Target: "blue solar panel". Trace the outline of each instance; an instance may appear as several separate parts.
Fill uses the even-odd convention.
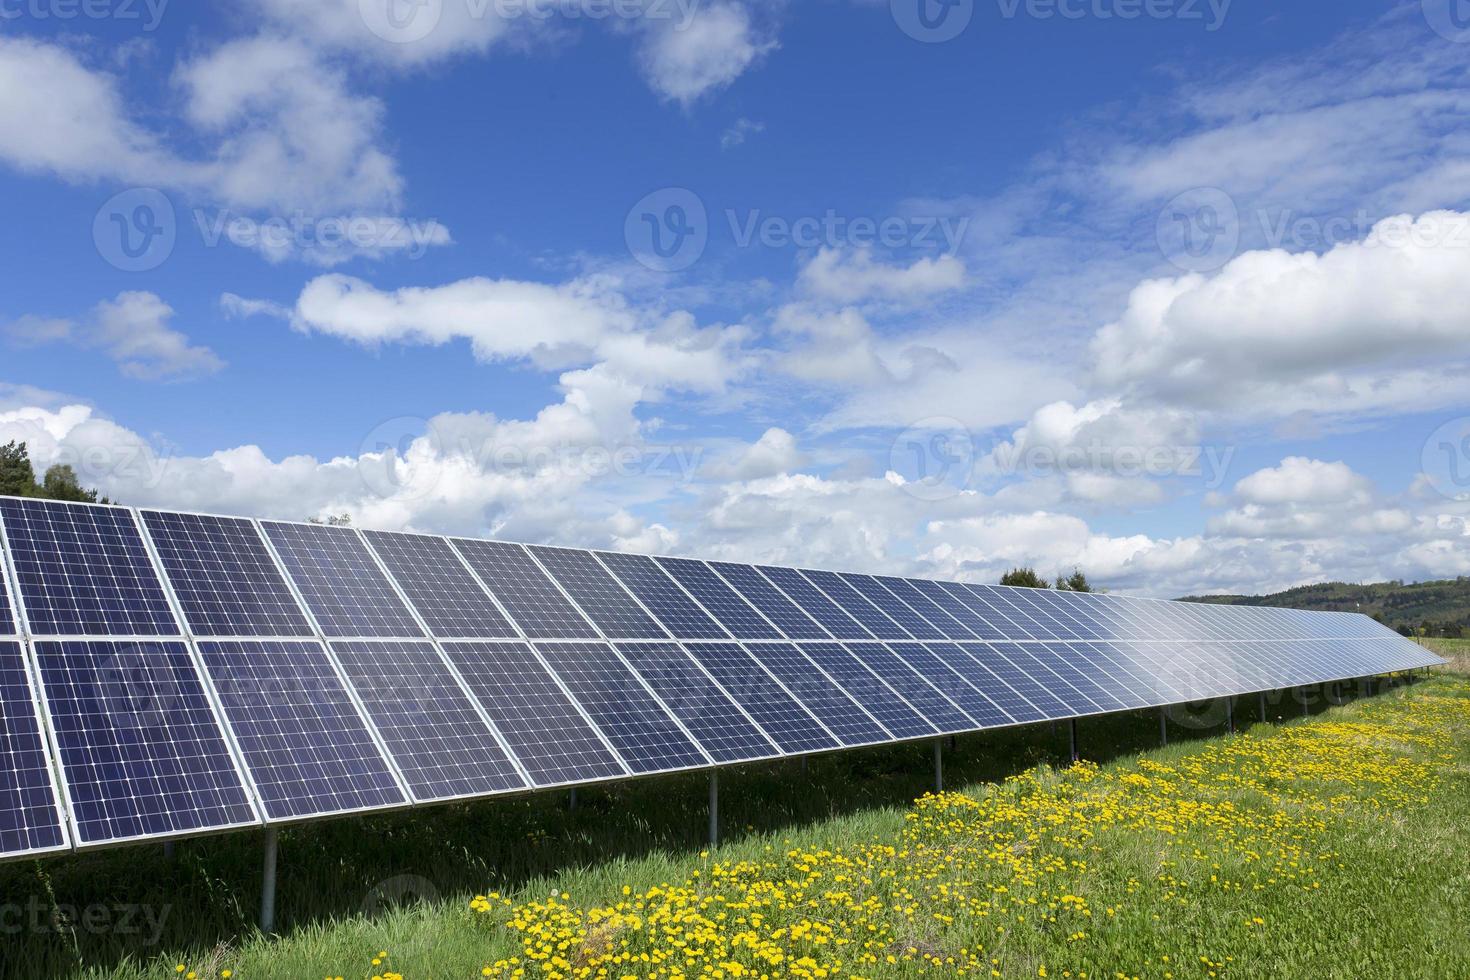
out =
[[[847,746],[872,744],[889,740],[891,736],[845,693],[814,666],[796,646],[786,643],[751,643],[745,648],[786,686],[788,691]]]
[[[518,634],[445,539],[425,535],[365,530],[364,535],[398,586],[435,636],[454,638],[516,638]]]
[[[0,546],[0,634],[10,635],[20,633],[17,619],[13,615],[12,605],[9,596],[8,574],[7,570],[9,561],[4,548]]]
[[[597,626],[606,637],[623,639],[660,639],[668,636],[590,552],[533,545],[529,550],[563,588],[576,604]]]
[[[708,761],[665,709],[647,690],[611,648],[601,643],[537,643],[537,649],[633,772],[648,773],[703,766]]]
[[[335,637],[420,637],[424,633],[355,531],[342,527],[262,522],[262,526],[324,635]]]
[[[444,644],[445,650],[534,783],[543,787],[619,777],[627,772],[530,647],[523,643],[464,642]]]
[[[854,589],[842,575],[828,571],[802,570],[802,574],[834,602],[861,624],[874,636],[885,639],[909,639],[910,634]]]
[[[0,510],[30,634],[35,635],[112,635],[172,636],[181,633],[131,513],[123,508],[3,498]]]
[[[676,579],[734,636],[740,639],[780,639],[784,634],[702,560],[659,558],[657,562],[663,569]],[[775,596],[782,598],[751,569],[749,574],[757,579]],[[800,616],[799,610],[791,607],[792,612]]]
[[[520,545],[484,540],[454,539],[451,543],[495,596],[509,615],[527,636],[533,638],[597,638],[597,631],[570,602],[563,593]]]
[[[802,643],[801,650],[857,702],[899,740],[934,734],[936,730],[873,672],[841,645],[834,643]]]
[[[45,703],[55,737],[78,846],[253,825],[259,821],[186,646],[180,642],[129,643],[97,640],[35,643]]]
[[[856,592],[878,609],[907,635],[919,639],[945,639],[946,635],[931,624],[873,576],[843,573],[839,577]]]
[[[149,511],[140,513],[191,631],[198,636],[311,636],[312,629],[270,553],[249,520]]]
[[[890,649],[900,657],[951,702],[984,727],[999,727],[1011,724],[1013,720],[989,698],[984,691],[973,686],[960,674],[949,668],[947,664],[927,647],[918,643],[890,643]]]
[[[848,643],[846,648],[872,670],[892,689],[941,732],[952,733],[972,730],[980,726],[949,701],[886,646],[878,643]]]
[[[1124,709],[1126,705],[1108,689],[1112,685],[1102,671],[1071,648],[1062,644],[1050,643],[1029,645],[1027,649],[1035,658],[1045,664],[1051,671],[1085,696],[1104,711],[1116,711]]]
[[[779,756],[781,752],[699,667],[677,643],[621,643],[616,647],[716,762],[727,763]]]
[[[58,796],[22,649],[17,642],[0,642],[0,856],[15,857],[65,849],[67,842],[60,813]]]
[[[741,647],[732,643],[688,643],[686,648],[745,711],[788,753],[803,753],[838,747],[838,742],[816,722],[810,713],[797,702]]]
[[[910,579],[906,581],[918,592],[932,601],[977,638],[986,639],[1004,639],[1004,633],[977,613],[967,602],[974,599],[971,593],[959,586],[928,580]]]
[[[910,580],[887,576],[873,576],[877,581],[921,616],[947,639],[968,640],[976,638],[978,634],[968,628],[950,612],[947,606],[937,601],[921,590]]]
[[[1007,658],[999,647],[983,643],[963,643],[958,646],[978,664],[1014,691],[1045,718],[1056,719],[1090,712],[1091,707],[1074,706],[1059,699],[1053,691],[1054,680],[1048,675],[1038,675],[1027,669],[1027,665]],[[1086,702],[1078,693],[1069,689],[1071,698],[1080,702]],[[1013,650],[1019,645],[1011,644],[1005,648]],[[1013,716],[1019,717],[1016,710],[1012,710]],[[1042,676],[1047,677],[1047,683],[1042,682]]]
[[[386,760],[319,643],[311,641],[208,641],[199,644],[204,663],[268,819],[276,821],[397,806],[408,803]]]
[[[1019,612],[1006,603],[996,601],[994,594],[997,590],[962,583],[946,582],[940,584],[953,596],[972,610],[975,615],[993,627],[991,635],[981,634],[986,639],[1013,640],[1034,638],[1030,630],[1024,627],[1019,618]]]
[[[844,639],[870,639],[872,634],[835,604],[796,569],[772,566],[757,566],[757,571],[763,575],[801,609],[804,613],[823,627],[828,635]]]
[[[1029,723],[1046,720],[1047,716],[1024,698],[1011,686],[969,654],[966,649],[955,643],[932,643],[927,645],[928,650],[948,667],[965,679],[1017,723]]]
[[[1020,673],[1032,678],[1040,688],[1062,704],[1070,713],[1083,715],[1098,713],[1103,710],[1097,703],[1061,677],[1032,653],[1040,649],[1040,644],[996,643],[988,646],[1014,665]],[[1050,709],[1029,690],[1021,690],[1026,697],[1045,710]]]
[[[526,788],[526,783],[431,643],[420,641],[359,641],[333,643],[331,648],[414,798],[423,802],[484,795]]]
[[[734,589],[737,594],[748,602],[781,631],[781,635],[794,639],[828,639],[829,634],[795,604],[750,564],[733,564],[728,561],[710,561],[709,567]],[[760,639],[758,635],[748,638],[735,633],[743,639]]]
[[[669,633],[680,639],[727,639],[730,635],[717,623],[671,578],[651,558],[642,555],[607,553],[597,556],[658,620]]]

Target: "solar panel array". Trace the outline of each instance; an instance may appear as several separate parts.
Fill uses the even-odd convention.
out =
[[[717,766],[1329,682],[1438,665],[1444,662],[1361,615],[1205,605],[662,557],[0,497],[0,859]]]

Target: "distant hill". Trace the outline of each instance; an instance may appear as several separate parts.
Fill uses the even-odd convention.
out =
[[[1453,637],[1470,636],[1470,578],[1462,577],[1457,579],[1406,584],[1401,582],[1366,584],[1331,583],[1304,586],[1265,596],[1190,596],[1183,601],[1225,604],[1286,607],[1310,610],[1360,612],[1371,616],[1406,635],[1443,636]]]

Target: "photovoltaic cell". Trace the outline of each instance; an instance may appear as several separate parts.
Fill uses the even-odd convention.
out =
[[[1026,648],[1033,657],[1046,665],[1051,671],[1085,696],[1105,712],[1123,710],[1126,706],[1099,683],[1104,679],[1100,671],[1062,644],[1032,644]]]
[[[958,586],[950,587],[945,583],[926,580],[911,579],[907,582],[917,591],[927,597],[977,637],[981,639],[1004,639],[1005,633],[981,617],[966,601],[970,596],[968,592],[961,594]]]
[[[703,766],[708,761],[663,707],[650,694],[610,647],[600,643],[537,643],[538,650],[583,709],[588,713],[631,770],[640,774]]]
[[[180,631],[131,513],[121,508],[5,498],[0,500],[0,511],[31,635],[116,635],[177,636]]]
[[[1053,693],[1058,684],[1054,676],[1042,671],[1039,663],[1034,666],[1008,658],[1002,650],[1016,651],[1020,645],[1008,644],[1003,648],[983,643],[961,643],[960,649],[1004,683],[1014,690],[1048,719],[1064,718],[1091,712],[1095,708],[1074,690],[1067,688],[1069,698],[1065,701]]]
[[[778,685],[742,647],[732,643],[688,643],[685,647],[759,725],[788,753],[800,753],[835,748],[839,745],[813,718],[807,711]]]
[[[418,637],[424,634],[356,532],[344,527],[265,522],[261,525],[324,635],[335,637]]]
[[[236,827],[259,822],[186,646],[181,642],[128,643],[97,640],[35,643],[45,701],[56,740],[78,846]]]
[[[776,638],[783,636],[795,639],[825,639],[830,635],[773,585],[752,566],[722,562],[709,562],[707,566],[780,631]],[[758,639],[762,636],[741,634],[732,628],[732,632],[744,639]]]
[[[1019,612],[1007,604],[997,602],[990,594],[995,590],[986,590],[963,583],[945,582],[942,586],[983,620],[993,627],[993,635],[982,635],[984,639],[1014,640],[1035,638],[1018,618]]]
[[[872,670],[929,722],[943,733],[954,733],[972,730],[980,726],[956,707],[883,644],[875,643],[846,643],[847,649]]]
[[[206,641],[198,644],[204,663],[269,820],[274,821],[392,807],[408,802],[366,724],[349,697],[320,643],[312,641]]]
[[[527,785],[431,643],[411,641],[333,642],[332,650],[416,801],[442,800],[525,789]]]
[[[142,510],[141,515],[192,633],[204,636],[311,636],[313,631],[279,569],[252,523],[248,520]]]
[[[878,609],[907,635],[919,639],[945,640],[946,635],[935,627],[882,584],[873,576],[844,573],[838,577]]]
[[[802,570],[802,574],[842,609],[859,622],[874,636],[885,639],[909,639],[910,634],[857,592],[842,575],[828,571]]]
[[[710,567],[700,560],[659,558],[654,561],[690,593],[732,635],[741,639],[780,639],[782,634]]]
[[[859,704],[897,738],[905,739],[934,734],[936,729],[922,717],[849,651],[838,643],[801,643],[803,652],[830,676]]]
[[[727,763],[780,756],[780,749],[763,734],[698,666],[677,643],[620,643],[616,647],[716,762]]]
[[[18,621],[14,616],[12,604],[10,600],[7,568],[8,564],[8,558],[0,548],[0,634],[9,635],[15,635],[20,633]]]
[[[623,639],[653,639],[666,638],[668,634],[660,628],[590,552],[533,545],[529,550],[561,585],[576,604],[607,637]]]
[[[1039,649],[1040,644],[997,643],[988,646],[1013,665],[1019,673],[1033,679],[1036,687],[1050,695],[1071,713],[1082,715],[1098,713],[1103,710],[1098,704],[1065,680],[1034,655],[1031,651]],[[1030,700],[1047,710],[1037,695],[1033,696],[1034,689],[1021,691]]]
[[[67,844],[39,717],[28,680],[28,672],[21,646],[15,642],[0,642],[0,856],[11,857],[64,849]]]
[[[679,639],[728,639],[730,635],[690,598],[688,594],[649,557],[635,554],[604,553],[597,556],[657,619],[670,634]]]
[[[994,703],[983,691],[971,685],[963,676],[952,670],[926,646],[916,643],[894,643],[889,647],[951,702],[984,727],[1001,727],[1012,723],[1011,718]]]
[[[755,643],[746,645],[747,650],[784,684],[788,691],[847,746],[873,744],[889,740],[891,736],[846,694],[815,667],[794,645],[786,643]]]
[[[798,570],[788,568],[771,566],[757,566],[757,571],[763,575],[803,611],[822,626],[829,635],[843,639],[870,639],[872,634],[833,602]]]
[[[444,649],[534,783],[541,787],[619,777],[627,773],[530,647],[523,643],[466,642],[444,644]]]
[[[388,569],[393,579],[435,636],[451,638],[515,638],[519,635],[444,538],[425,535],[392,532],[364,531],[369,544]]]
[[[1047,716],[1024,698],[1012,687],[984,666],[957,643],[930,643],[926,647],[949,668],[960,675],[981,692],[1007,715],[1019,723],[1031,723],[1046,720]]]
[[[880,584],[909,606],[948,639],[974,639],[978,635],[958,620],[942,605],[917,588],[910,580],[886,576],[873,576]]]
[[[596,638],[599,634],[520,545],[486,540],[454,539],[451,543],[495,596],[524,633],[531,638]]]

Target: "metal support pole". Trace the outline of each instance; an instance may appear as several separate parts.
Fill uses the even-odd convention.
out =
[[[802,773],[806,773],[808,766],[808,761],[806,756],[802,756],[800,759],[800,767]]]
[[[270,934],[274,931],[277,852],[278,852],[278,831],[274,828],[268,828],[265,832],[263,866],[263,874],[260,915],[260,926],[263,933]]]
[[[709,789],[709,845],[713,847],[717,846],[719,841],[719,795],[718,770],[712,770],[710,774]]]
[[[1234,716],[1233,712],[1234,700],[1233,696],[1226,698],[1226,722],[1228,732],[1232,734],[1235,732]]]
[[[935,790],[936,793],[943,793],[943,771],[942,758],[943,744],[942,740],[936,739],[934,743]]]
[[[163,855],[165,860],[172,861],[175,856],[175,845],[173,841],[166,841],[163,846]]]
[[[1158,710],[1159,716],[1159,724],[1161,741],[1161,745],[1166,747],[1168,744],[1167,709],[1161,706]]]
[[[578,795],[576,787],[572,787],[569,792],[568,807],[569,811],[574,811],[577,809],[578,801]]]
[[[1079,757],[1077,743],[1077,726],[1075,718],[1069,721],[1069,729],[1070,751],[1071,760],[1074,764],[1079,761]]]
[[[957,751],[957,735],[949,735],[949,748],[953,751]]]
[[[1258,693],[1258,702],[1261,720],[1263,724],[1267,719],[1267,702],[1266,693],[1263,691]]]
[[[1308,716],[1310,713],[1307,695],[1305,686],[1299,689],[1301,697],[1300,698],[1303,716]]]

